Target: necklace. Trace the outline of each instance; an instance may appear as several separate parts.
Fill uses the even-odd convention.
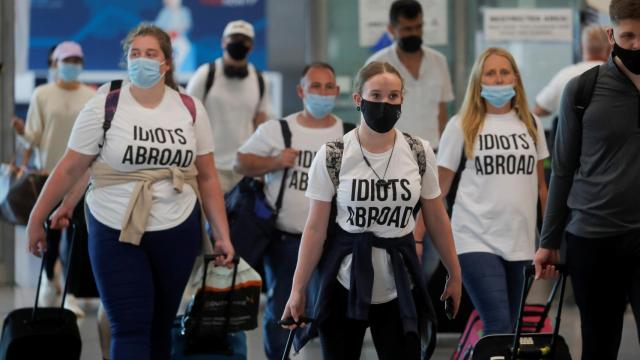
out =
[[[377,178],[376,186],[381,187],[388,187],[391,183],[385,179],[388,168],[395,148],[396,135],[394,131],[394,136],[392,148],[391,153],[388,160],[382,177],[381,178],[372,166],[367,158],[364,153],[359,136],[359,132],[357,128],[355,132],[358,141],[362,156],[366,164],[372,171]]]

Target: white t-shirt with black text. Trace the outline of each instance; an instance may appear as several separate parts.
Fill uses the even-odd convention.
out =
[[[337,214],[336,221],[341,228],[350,233],[372,232],[376,237],[391,238],[401,237],[412,232],[415,226],[413,210],[420,198],[431,199],[437,198],[440,194],[435,156],[428,142],[422,139],[426,156],[426,171],[421,180],[417,163],[409,145],[400,131],[396,129],[396,140],[393,150],[377,154],[362,150],[376,172],[382,177],[388,162],[389,167],[384,178],[392,184],[387,188],[376,186],[377,177],[365,162],[354,130],[344,136],[344,149],[337,193]],[[372,303],[384,303],[394,299],[397,295],[389,254],[383,249],[373,247],[372,252],[372,260],[374,271]],[[306,194],[310,199],[330,202],[335,194],[335,189],[326,167],[326,147],[322,145],[311,167],[309,184]],[[350,287],[351,254],[343,260],[337,279],[346,289]]]
[[[484,252],[495,254],[508,261],[532,260],[534,254],[536,230],[538,189],[537,162],[549,156],[542,123],[536,117],[537,131],[537,141],[535,145],[524,124],[514,111],[505,114],[487,114],[483,125],[476,139],[473,149],[473,158],[467,160],[461,176],[452,214],[452,227],[457,253]],[[456,172],[463,152],[464,141],[460,118],[456,115],[449,121],[441,139],[438,155],[438,165]]]
[[[337,121],[332,126],[325,128],[311,128],[300,125],[297,119],[301,113],[297,112],[286,117],[291,133],[291,147],[300,152],[296,160],[295,166],[289,169],[284,191],[282,206],[275,225],[280,230],[292,233],[302,233],[307,217],[309,209],[309,201],[305,196],[309,181],[309,169],[318,150],[325,143],[342,137],[343,133],[342,121],[334,116]],[[270,120],[260,125],[256,131],[239,150],[240,153],[248,153],[266,157],[278,155],[284,148],[284,143],[281,126],[278,120]],[[280,188],[284,171],[276,171],[267,174],[265,178],[265,194],[269,204],[274,208]]]
[[[193,164],[197,156],[210,153],[214,150],[213,138],[206,111],[198,99],[194,99],[196,106],[196,118],[194,122],[190,113],[176,91],[166,86],[163,100],[154,108],[145,108],[136,101],[131,94],[129,85],[123,85],[115,115],[107,132],[103,149],[98,146],[103,143],[103,128],[106,94],[99,94],[90,101],[80,113],[72,131],[68,147],[73,150],[86,155],[98,155],[96,161],[105,163],[114,169],[123,172],[134,172],[138,170],[175,167],[186,168]],[[189,185],[185,184],[181,193],[175,191],[170,178],[152,184],[153,202],[145,231],[156,231],[171,228],[185,221],[192,211],[197,199],[195,192]],[[102,223],[119,231],[136,182],[122,184],[92,189],[87,194],[86,201],[93,215]]]

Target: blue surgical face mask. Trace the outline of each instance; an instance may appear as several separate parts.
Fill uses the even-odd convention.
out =
[[[506,105],[516,94],[513,84],[508,84],[506,85],[481,85],[482,89],[480,94],[482,98],[483,98],[496,108],[500,108]]]
[[[82,65],[70,63],[60,62],[58,65],[57,78],[63,81],[68,82],[73,82],[77,80],[82,70]]]
[[[307,93],[305,94],[304,105],[306,110],[310,113],[313,118],[317,119],[321,119],[331,113],[335,106],[336,95],[325,96],[316,94]]]
[[[128,60],[128,75],[132,84],[138,87],[146,89],[151,87],[158,83],[164,75],[160,73],[160,67],[162,63],[156,60],[140,57],[137,58]]]

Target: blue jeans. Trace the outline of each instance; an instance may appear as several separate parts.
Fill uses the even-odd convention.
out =
[[[480,252],[460,254],[459,256],[464,286],[471,299],[474,306],[477,310],[484,325],[484,335],[502,333],[512,333],[517,318],[524,282],[523,269],[532,262],[531,260],[521,261],[507,261],[497,255]]]
[[[99,222],[88,210],[87,215],[89,230],[89,250],[92,266],[99,292],[111,325],[112,334],[110,352],[112,360],[169,360],[171,351],[171,328],[196,256],[201,244],[200,206],[196,205],[192,213],[182,224],[170,229],[145,233],[139,246],[117,241],[121,231],[109,227]]]
[[[436,271],[440,263],[440,257],[437,250],[433,244],[428,232],[426,232],[423,238],[423,242],[422,263],[424,274],[426,281],[427,285]]]
[[[282,316],[291,291],[293,276],[295,271],[300,243],[301,235],[285,233],[276,230],[264,258],[264,264],[267,292],[267,302],[265,310],[263,325],[264,351],[267,358],[280,360],[284,351],[289,331],[281,327],[278,323]],[[306,299],[306,315],[311,316],[315,299],[319,290],[319,279],[317,271],[314,271],[307,288]]]

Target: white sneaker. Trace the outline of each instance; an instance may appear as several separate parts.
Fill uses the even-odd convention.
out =
[[[45,272],[42,275],[40,292],[38,299],[38,307],[55,307],[57,304],[59,307],[59,303],[57,303],[58,295],[57,287],[55,285],[55,278],[50,281],[47,277]]]
[[[84,311],[80,306],[77,299],[74,295],[70,294],[67,294],[65,301],[64,307],[67,309],[72,311],[78,318],[81,318],[85,316],[85,312]]]

